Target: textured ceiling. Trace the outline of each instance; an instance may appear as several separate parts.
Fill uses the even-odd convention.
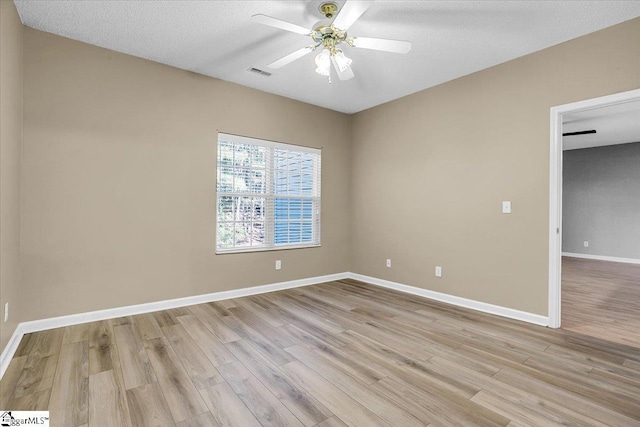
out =
[[[640,1],[376,1],[349,30],[349,35],[407,40],[413,43],[412,51],[405,55],[345,47],[345,53],[353,59],[352,69],[357,77],[347,81],[334,80],[332,85],[314,72],[313,55],[309,55],[278,70],[269,70],[265,65],[309,44],[309,38],[251,22],[253,14],[265,14],[309,28],[322,18],[317,8],[322,1],[126,1],[74,0],[64,1],[14,0],[22,21],[27,26],[136,56],[346,113],[354,113],[603,28],[640,16]],[[250,66],[273,72],[270,77],[248,72]]]
[[[563,150],[569,150],[636,142],[640,142],[640,101],[634,101],[563,115],[563,132],[574,132],[588,130],[596,130],[595,134],[572,136],[563,137]]]

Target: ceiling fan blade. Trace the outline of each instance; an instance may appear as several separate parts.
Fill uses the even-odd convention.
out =
[[[266,15],[260,14],[256,14],[251,17],[253,21],[262,24],[288,31],[303,35],[307,35],[312,34],[310,30],[301,26],[278,19]]]
[[[404,54],[408,53],[411,49],[411,43],[407,41],[374,38],[362,37],[355,37],[353,40],[353,46],[355,47],[376,50]]]
[[[332,55],[331,60],[331,61],[338,76],[338,77],[341,81],[345,81],[350,79],[354,77],[354,73],[350,67],[347,67],[344,71],[340,71],[340,69],[334,57]]]
[[[278,69],[306,55],[310,53],[315,49],[314,46],[309,46],[302,48],[291,53],[275,61],[268,65],[268,67],[274,69]]]
[[[369,8],[373,2],[373,0],[347,0],[331,25],[342,30],[346,30]]]

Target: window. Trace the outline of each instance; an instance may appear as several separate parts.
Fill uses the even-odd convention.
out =
[[[221,253],[311,247],[320,245],[320,210],[321,150],[239,136],[219,133],[217,151],[217,253]]]

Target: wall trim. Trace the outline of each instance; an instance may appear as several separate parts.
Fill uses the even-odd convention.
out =
[[[22,328],[22,324],[18,324],[7,344],[3,350],[0,356],[0,381],[8,367],[10,362],[13,357],[24,334]]]
[[[587,254],[576,253],[562,252],[562,256],[577,258],[598,260],[605,261],[624,263],[636,264],[640,264],[640,259],[628,258],[615,257],[599,255]]]
[[[375,285],[415,295],[461,307],[468,308],[482,312],[522,321],[542,326],[548,326],[548,317],[505,307],[482,302],[452,295],[429,290],[399,283],[354,273],[350,273],[350,278]]]
[[[15,353],[24,334],[73,325],[125,316],[141,314],[162,310],[265,293],[346,279],[352,279],[422,297],[491,314],[518,320],[542,326],[548,326],[548,318],[544,316],[477,301],[372,277],[350,272],[339,273],[251,287],[167,300],[127,306],[69,315],[23,322],[18,325],[4,350],[0,356],[0,379],[1,379]]]

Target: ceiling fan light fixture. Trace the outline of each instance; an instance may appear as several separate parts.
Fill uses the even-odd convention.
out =
[[[342,50],[338,49],[337,49],[335,54],[334,56],[336,64],[339,70],[342,72],[349,68],[353,60],[349,58],[345,55],[344,54]]]
[[[324,49],[315,57],[315,61],[316,67],[315,72],[321,75],[326,77],[330,77],[331,55],[328,49]]]
[[[310,31],[298,25],[275,18],[260,14],[253,15],[252,19],[256,22],[276,28],[303,35],[309,35],[314,44],[289,54],[267,65],[271,68],[278,69],[318,49],[323,49],[315,58],[315,73],[328,78],[328,82],[331,83],[331,68],[334,68],[334,72],[341,81],[350,80],[355,76],[351,68],[352,59],[346,56],[338,47],[343,44],[353,48],[361,48],[394,53],[407,54],[411,49],[411,43],[407,41],[364,37],[349,37],[347,32],[353,23],[367,10],[374,0],[345,0],[341,7],[333,0],[323,1],[319,8],[320,12],[327,18],[315,24]]]

